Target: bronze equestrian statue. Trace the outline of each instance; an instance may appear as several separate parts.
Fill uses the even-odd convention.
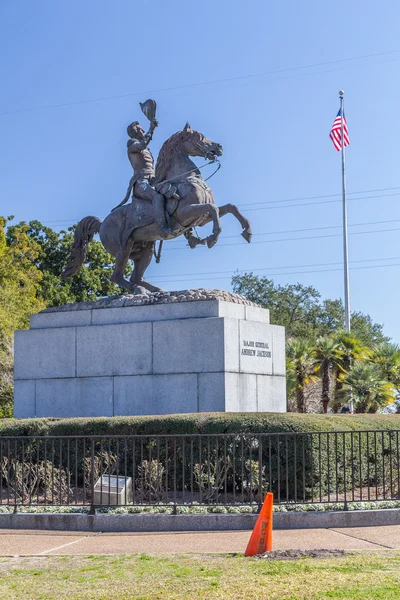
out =
[[[158,122],[155,118],[155,101],[148,100],[140,106],[150,121],[150,128],[146,135],[137,122],[128,127],[128,134],[132,141],[128,141],[128,156],[134,171],[124,200],[102,221],[93,215],[83,219],[77,224],[70,260],[62,275],[64,280],[75,275],[85,262],[88,244],[98,232],[103,246],[115,259],[115,266],[111,280],[131,292],[142,293],[162,290],[144,280],[144,274],[152,259],[156,241],[185,236],[191,248],[204,243],[210,248],[215,245],[221,232],[220,217],[232,213],[243,227],[242,235],[247,242],[251,242],[252,234],[250,223],[233,204],[227,204],[219,207],[215,205],[212,192],[193,161],[189,157],[200,156],[212,161],[223,154],[221,145],[209,140],[201,133],[192,129],[187,122],[183,130],[172,135],[161,147],[154,172],[153,159],[148,146]],[[210,222],[214,223],[212,233],[206,239],[200,239],[193,235],[192,228],[203,226]],[[134,268],[129,281],[124,278],[124,271],[129,260],[133,260]],[[127,203],[132,191],[132,203]]]

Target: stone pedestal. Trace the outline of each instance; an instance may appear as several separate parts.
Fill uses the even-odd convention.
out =
[[[131,296],[65,306],[32,315],[30,331],[18,331],[15,335],[15,416],[19,418],[38,417],[85,417],[129,415],[151,415],[202,412],[284,412],[286,407],[285,362],[285,344],[284,327],[269,324],[269,311],[256,306],[235,295],[224,292],[201,291],[153,294],[149,297]]]

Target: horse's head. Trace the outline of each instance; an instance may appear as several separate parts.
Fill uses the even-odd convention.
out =
[[[183,130],[184,135],[182,143],[183,148],[184,148],[189,156],[198,156],[207,158],[209,160],[215,160],[215,158],[222,155],[223,149],[221,145],[208,139],[201,133],[192,129],[187,122]]]
[[[192,156],[204,157],[209,160],[215,160],[215,158],[222,155],[222,146],[215,142],[208,140],[204,135],[197,131],[191,129],[190,125],[187,123],[182,131],[176,133],[166,140],[160,150],[157,161],[155,173],[157,181],[160,182],[182,171],[182,167],[185,172],[189,170],[191,166],[196,167],[187,157]],[[191,164],[182,164],[181,158],[186,158]]]

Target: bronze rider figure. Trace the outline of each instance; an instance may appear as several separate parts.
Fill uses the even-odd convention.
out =
[[[150,121],[150,128],[146,134],[143,129],[137,121],[130,124],[127,128],[129,139],[127,143],[127,151],[129,160],[134,172],[134,174],[130,181],[126,196],[119,206],[123,206],[128,200],[133,187],[132,200],[135,196],[151,202],[152,202],[154,217],[162,239],[166,239],[172,232],[167,222],[165,212],[165,200],[164,196],[156,191],[152,185],[154,182],[155,171],[154,166],[154,159],[148,147],[153,135],[155,129],[158,125],[158,121],[154,118]]]

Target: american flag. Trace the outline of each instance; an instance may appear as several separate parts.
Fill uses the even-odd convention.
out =
[[[341,132],[341,109],[340,109],[335,119],[331,130],[329,136],[331,139],[336,150],[340,151],[342,147]],[[343,113],[343,122],[344,144],[345,147],[349,145],[350,143],[347,124],[346,119]]]

